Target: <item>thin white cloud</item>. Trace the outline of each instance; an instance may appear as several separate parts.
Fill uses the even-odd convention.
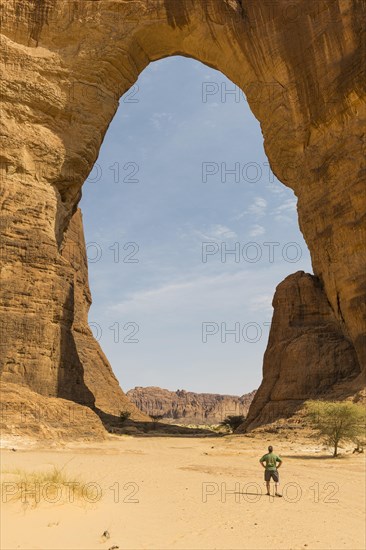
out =
[[[278,222],[285,222],[287,223],[296,221],[297,215],[297,202],[295,198],[290,198],[285,201],[279,206],[273,210],[272,215],[274,216],[274,220]]]
[[[164,122],[170,122],[174,119],[172,113],[164,112],[155,112],[150,118],[150,122],[154,125],[157,130],[161,130]]]
[[[253,203],[243,212],[237,216],[236,217],[237,220],[241,219],[248,215],[248,214],[253,216],[257,218],[263,217],[266,213],[268,203],[267,202],[263,197],[257,196],[259,197],[255,197]]]
[[[207,308],[211,301],[206,299],[208,294],[214,296],[218,303],[222,302],[223,296],[227,296],[228,290],[230,288],[230,294],[233,301],[232,305],[236,304],[238,294],[234,289],[239,290],[241,294],[245,295],[247,288],[248,272],[244,270],[238,273],[224,273],[219,275],[205,276],[199,276],[187,281],[178,281],[153,288],[140,290],[129,294],[124,300],[109,307],[110,312],[117,313],[124,313],[131,311],[138,313],[142,311],[149,312],[157,311],[166,308],[173,311],[177,311],[177,308],[187,309],[187,304],[191,304],[190,309],[197,308],[201,303],[201,307]],[[225,301],[227,303],[227,297]]]
[[[277,180],[273,181],[275,182],[270,182],[270,183],[266,185],[266,189],[272,193],[275,194],[282,194],[286,192],[286,188],[284,184],[283,184]]]
[[[238,238],[236,232],[232,230],[228,227],[224,225],[220,224],[216,224],[209,227],[207,231],[203,230],[194,230],[193,233],[198,236],[200,240],[209,241],[220,241],[236,239]]]
[[[282,204],[278,207],[276,208],[276,212],[280,213],[284,211],[289,212],[296,212],[296,210],[297,202],[295,198],[291,198],[289,199],[288,199]]]
[[[268,294],[260,294],[251,299],[249,309],[252,310],[250,311],[271,313],[272,311],[272,302],[273,296]]]
[[[266,232],[264,227],[258,224],[254,224],[251,228],[249,232],[249,236],[254,237],[256,237],[265,234],[265,232]]]
[[[249,206],[248,211],[249,213],[253,214],[258,217],[264,216],[266,212],[267,206],[267,201],[262,197],[256,197],[254,200],[253,204]]]

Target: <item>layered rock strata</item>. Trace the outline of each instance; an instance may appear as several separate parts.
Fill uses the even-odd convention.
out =
[[[84,182],[93,167],[106,131],[116,111],[121,95],[134,85],[140,73],[151,62],[173,54],[194,58],[222,72],[245,93],[251,109],[261,124],[265,148],[273,173],[297,195],[300,227],[310,251],[314,272],[337,325],[337,334],[342,334],[357,355],[357,364],[349,377],[366,368],[365,305],[365,148],[366,48],[364,27],[366,4],[361,0],[260,0],[136,0],[124,1],[4,0],[0,5],[2,74],[1,87],[1,271],[1,379],[26,386],[46,396],[64,397],[105,410],[105,414],[117,414],[126,400],[87,325],[87,305],[91,298],[84,277],[67,253],[67,243]],[[320,352],[320,339],[312,338],[300,349],[304,357]],[[278,364],[278,358],[268,361],[268,354],[282,353],[281,341],[276,347],[272,336],[265,364]],[[272,386],[277,371],[265,366],[266,387]],[[310,396],[316,389],[321,372],[314,374],[314,383],[305,385]],[[284,370],[276,389],[297,386],[287,381]],[[344,364],[349,364],[350,347],[338,346],[338,353],[345,353]],[[339,373],[340,358],[332,367],[334,382]],[[80,247],[84,247],[81,231],[74,233]],[[364,376],[357,377],[359,389],[364,385]]]
[[[336,317],[324,293],[319,280],[311,275],[300,271],[289,276],[277,287],[273,301],[274,310],[267,349],[264,356],[263,371],[263,380],[254,398],[246,421],[238,431],[245,431],[265,423],[269,423],[280,417],[290,416],[297,411],[308,398],[346,398],[356,393],[359,386],[360,368],[355,350],[350,340],[344,336]]]
[[[217,424],[221,422],[229,415],[241,415],[246,416],[256,391],[239,396],[205,393],[200,393],[190,392],[183,390],[171,391],[157,387],[136,387],[125,394],[141,411],[150,416],[161,416],[164,422],[169,421],[181,424]]]

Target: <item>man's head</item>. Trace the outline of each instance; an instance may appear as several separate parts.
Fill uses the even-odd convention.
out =
[[[273,452],[273,448],[270,444],[270,446],[268,446],[268,450],[270,453]]]

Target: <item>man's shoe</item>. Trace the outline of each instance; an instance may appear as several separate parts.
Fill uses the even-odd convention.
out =
[[[275,493],[275,496],[280,497],[282,497],[282,495],[278,493]]]

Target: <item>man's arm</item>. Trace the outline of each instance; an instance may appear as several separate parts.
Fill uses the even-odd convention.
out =
[[[259,460],[263,468],[264,468],[266,467],[264,463],[265,459],[265,456],[264,456]]]
[[[277,456],[276,460],[278,463],[277,468],[278,470],[281,466],[283,461],[282,460],[279,456]]]

